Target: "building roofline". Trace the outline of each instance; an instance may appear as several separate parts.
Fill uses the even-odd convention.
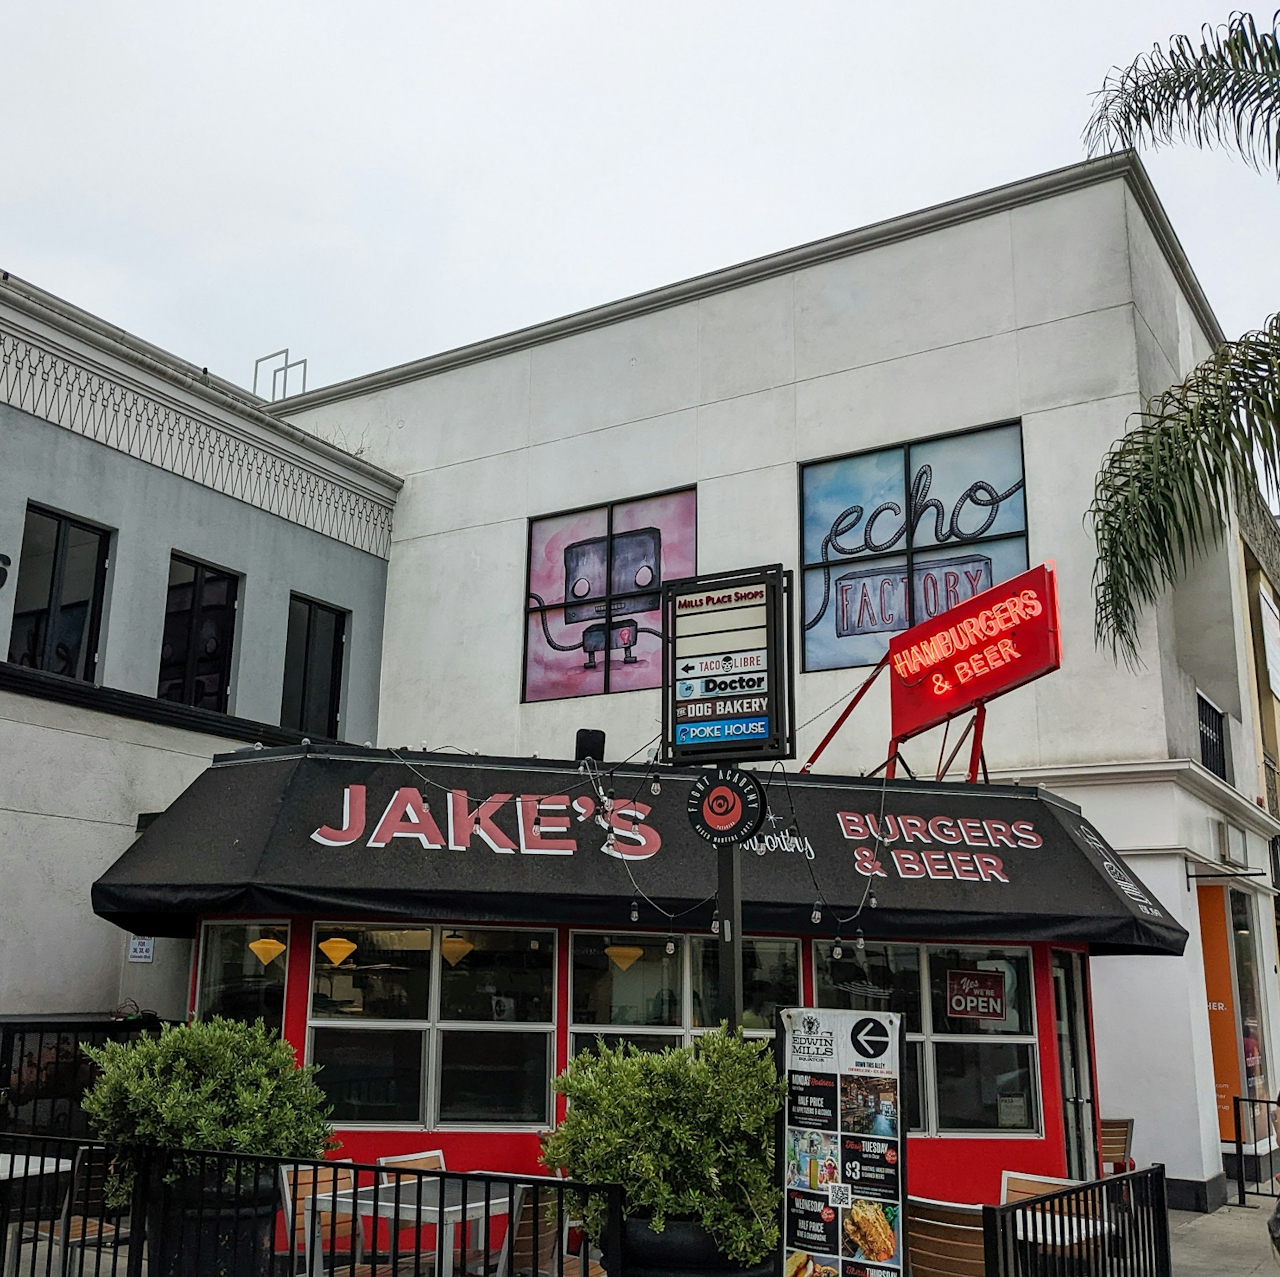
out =
[[[404,483],[402,478],[290,424],[267,411],[269,404],[246,390],[140,338],[7,271],[0,274],[0,303],[63,335],[87,344],[200,400],[211,407],[246,419],[256,426],[321,459],[330,470],[345,470],[393,499]]]
[[[800,269],[908,239],[1119,178],[1127,183],[1206,335],[1216,346],[1226,339],[1137,152],[1123,151],[1092,159],[734,265],[417,360],[353,378],[272,403],[265,410],[277,417],[391,387],[678,305]]]

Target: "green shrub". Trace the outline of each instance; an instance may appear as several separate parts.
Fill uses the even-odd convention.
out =
[[[325,1096],[314,1080],[317,1067],[299,1068],[292,1047],[259,1022],[246,1024],[217,1017],[183,1026],[165,1026],[158,1036],[144,1036],[127,1043],[109,1042],[98,1048],[82,1048],[98,1067],[99,1075],[84,1097],[82,1106],[97,1136],[128,1153],[151,1148],[228,1152],[285,1157],[317,1158],[334,1145]]]
[[[543,1159],[549,1167],[563,1167],[573,1179],[588,1183],[621,1183],[626,1193],[628,1215],[650,1215],[653,1230],[662,1231],[667,1217],[694,1219],[710,1232],[725,1255],[744,1265],[756,1264],[779,1245],[780,1194],[774,1175],[775,1118],[785,1095],[767,1042],[747,1040],[722,1030],[700,1037],[695,1045],[652,1054],[624,1045],[613,1051],[600,1043],[598,1056],[579,1054],[555,1081],[555,1089],[570,1100],[566,1118],[544,1141]],[[604,1200],[591,1200],[584,1209],[587,1226],[596,1237],[602,1235]]]

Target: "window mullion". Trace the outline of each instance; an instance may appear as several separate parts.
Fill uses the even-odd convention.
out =
[[[70,524],[68,520],[58,517],[55,543],[53,571],[51,575],[44,640],[42,645],[39,668],[45,671],[52,671],[56,635],[61,609],[65,563]]]
[[[195,564],[192,585],[192,593],[186,656],[184,668],[183,691],[183,703],[189,706],[194,706],[196,657],[203,599],[205,572],[203,565]]]

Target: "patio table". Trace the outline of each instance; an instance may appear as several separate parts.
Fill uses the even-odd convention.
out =
[[[306,1201],[308,1238],[323,1239],[315,1217],[321,1214],[392,1220],[402,1227],[423,1227],[434,1225],[447,1231],[439,1277],[452,1277],[454,1268],[453,1256],[457,1247],[459,1226],[467,1221],[506,1216],[510,1208],[508,1195],[491,1192],[486,1203],[484,1186],[446,1177],[421,1181],[417,1184],[384,1184],[309,1196]],[[318,1273],[322,1268],[318,1246],[309,1246],[316,1258],[308,1266],[309,1272]],[[466,1206],[463,1210],[463,1191],[466,1187]]]

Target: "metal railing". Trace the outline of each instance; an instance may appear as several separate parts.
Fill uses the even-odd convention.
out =
[[[1234,1160],[1227,1165],[1228,1178],[1236,1181],[1238,1204],[1245,1205],[1247,1195],[1275,1198],[1280,1196],[1280,1151],[1277,1147],[1277,1137],[1280,1132],[1280,1103],[1269,1100],[1253,1099],[1236,1096],[1233,1100],[1234,1145]]]
[[[0,1135],[0,1277],[601,1277],[600,1253],[622,1256],[623,1191],[619,1185],[584,1185],[552,1177],[410,1169],[337,1160],[301,1160],[161,1149],[138,1154],[89,1140]],[[597,1236],[589,1236],[583,1219],[595,1221]]]
[[[1065,1277],[1081,1273],[1091,1277],[1172,1277],[1164,1167],[1157,1166],[1093,1181],[1054,1193],[982,1209],[986,1277]]]
[[[94,1077],[94,1067],[81,1050],[82,1042],[97,1047],[110,1040],[128,1041],[147,1031],[158,1031],[162,1022],[150,1012],[122,1019],[100,1016],[0,1018],[0,1130],[33,1134],[84,1136],[89,1130],[79,1102]]]

